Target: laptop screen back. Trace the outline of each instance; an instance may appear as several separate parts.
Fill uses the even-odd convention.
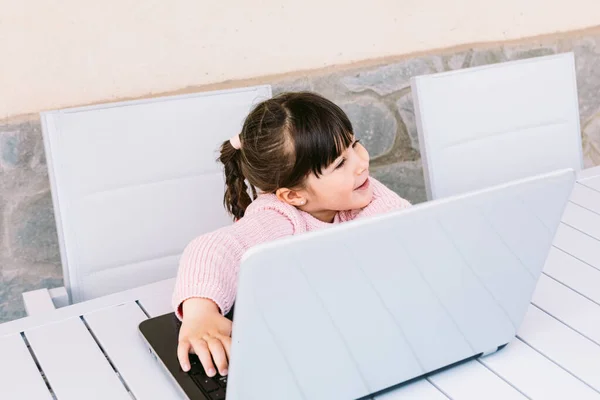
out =
[[[506,344],[513,338],[524,317],[574,182],[574,171],[568,170],[528,179],[473,193],[419,205],[408,210],[343,224],[321,231],[285,239],[251,249],[242,262],[234,323],[228,399],[280,398],[283,392],[286,399],[360,398]],[[267,386],[264,381],[266,371],[270,374]]]

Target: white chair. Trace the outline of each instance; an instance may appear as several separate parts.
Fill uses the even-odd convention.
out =
[[[580,170],[583,166],[574,58],[572,53],[561,54],[416,77],[411,82],[422,159],[428,200],[440,198],[562,168]]]
[[[179,258],[186,244],[196,236],[233,222],[223,207],[224,179],[221,167],[216,161],[221,143],[240,131],[244,119],[254,104],[271,96],[270,85],[101,105],[41,113],[41,118],[63,268],[65,285],[71,302],[78,302],[176,276]],[[28,312],[35,313],[36,306],[29,303]],[[49,303],[38,300],[44,310]],[[30,294],[23,298],[40,298]]]

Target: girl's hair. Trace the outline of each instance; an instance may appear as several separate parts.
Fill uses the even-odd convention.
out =
[[[311,173],[320,176],[322,170],[331,164],[353,141],[353,132],[351,123],[341,108],[318,94],[307,92],[282,93],[258,104],[246,118],[240,135],[241,148],[237,150],[232,146],[229,140],[222,143],[219,161],[224,164],[226,187],[223,204],[235,219],[242,218],[246,209],[252,201],[248,193],[247,180],[254,199],[257,195],[257,188],[266,193],[273,193],[280,188],[302,188],[306,177]]]

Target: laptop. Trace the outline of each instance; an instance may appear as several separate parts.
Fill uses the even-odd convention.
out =
[[[141,322],[140,330],[151,351],[188,399],[219,399],[226,395],[228,400],[251,399],[364,399],[386,392],[443,369],[499,350],[513,339],[524,318],[575,180],[574,170],[562,170],[465,194],[434,201],[378,216],[349,222],[318,231],[282,239],[252,248],[242,258],[233,322],[232,344],[229,377],[208,378],[197,360],[191,372],[185,374],[179,367],[176,354],[178,322],[172,313]]]

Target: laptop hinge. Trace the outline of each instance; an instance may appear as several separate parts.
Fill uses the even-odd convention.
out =
[[[481,357],[484,357],[494,353],[500,349],[500,347],[494,347],[493,349],[486,351],[481,354]]]

